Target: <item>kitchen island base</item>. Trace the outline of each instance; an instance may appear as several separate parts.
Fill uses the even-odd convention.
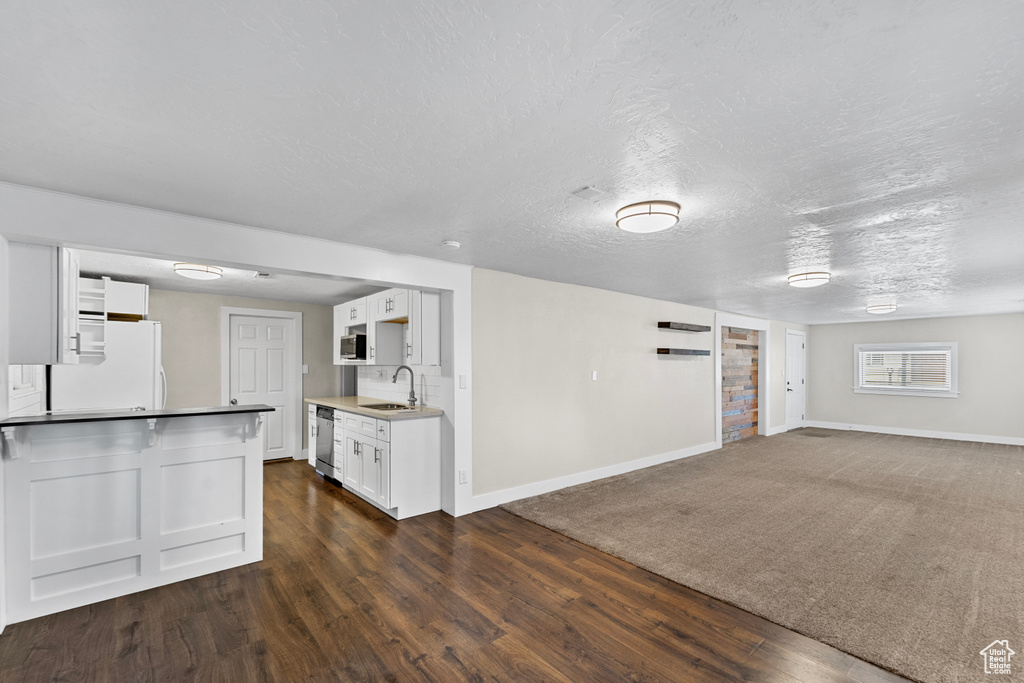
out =
[[[268,406],[238,407],[234,409],[202,409],[186,414],[164,411],[134,414],[130,417],[41,421],[1,422],[5,473],[7,621],[12,623],[262,560],[262,415]]]

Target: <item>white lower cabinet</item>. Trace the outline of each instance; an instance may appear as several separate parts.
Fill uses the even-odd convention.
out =
[[[344,477],[339,479],[343,485],[364,498],[384,508],[391,508],[390,481],[390,451],[388,442],[361,435],[356,432],[344,432],[343,443],[338,445],[342,450],[340,462],[344,463]]]
[[[385,508],[391,508],[390,481],[390,455],[388,443],[374,439],[360,439],[360,449],[361,473],[358,492],[365,498]]]
[[[310,404],[308,406],[307,446],[308,464],[315,467],[316,463],[316,448],[317,432],[316,409],[316,405]]]
[[[440,419],[436,417],[390,421],[338,410],[335,425],[335,461],[340,469],[336,478],[348,489],[379,507],[397,520],[440,509]]]

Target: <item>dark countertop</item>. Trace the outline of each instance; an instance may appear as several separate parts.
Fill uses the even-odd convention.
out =
[[[125,410],[98,412],[61,412],[50,414],[10,418],[5,420],[0,420],[0,427],[23,426],[84,422],[111,421],[141,419],[187,417],[222,414],[272,412],[275,408],[262,404],[240,405],[175,409],[145,410],[137,411]]]

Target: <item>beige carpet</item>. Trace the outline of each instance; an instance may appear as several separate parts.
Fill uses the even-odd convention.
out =
[[[933,682],[986,680],[980,650],[998,638],[1019,653],[1011,661],[1013,674],[997,680],[1024,680],[1024,447],[814,429],[805,429],[767,438],[756,437],[730,444],[721,450],[515,502],[504,509],[912,679]]]

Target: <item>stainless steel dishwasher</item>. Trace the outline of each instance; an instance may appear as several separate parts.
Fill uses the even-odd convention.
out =
[[[334,478],[334,442],[333,438],[334,424],[334,409],[322,406],[317,406],[316,415],[316,438],[315,449],[316,463],[315,467],[317,472],[327,477]]]

